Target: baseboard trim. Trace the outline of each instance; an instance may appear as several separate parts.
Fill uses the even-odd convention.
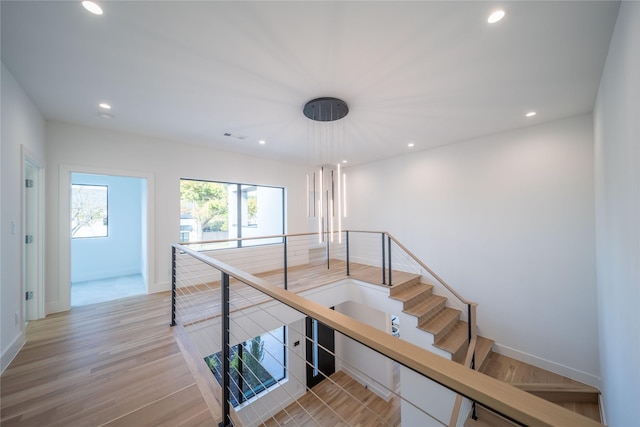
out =
[[[0,357],[0,373],[3,373],[17,355],[22,348],[26,342],[24,332],[20,332]]]
[[[171,282],[167,281],[165,282],[157,282],[152,284],[148,284],[148,293],[151,294],[162,292],[169,291],[171,290],[172,286]]]
[[[134,275],[143,275],[139,268],[135,269],[128,268],[130,269],[116,269],[104,271],[101,271],[83,274],[76,274],[71,280],[72,283],[88,281],[93,281],[110,279],[118,277]]]
[[[340,369],[344,371],[348,375],[364,386],[372,392],[384,400],[384,401],[389,402],[392,396],[392,392],[385,388],[372,381],[366,376],[361,374],[357,371],[350,368],[340,363]]]
[[[495,343],[492,350],[498,353],[521,361],[529,364],[569,378],[578,381],[596,388],[600,389],[600,378],[593,375],[564,365],[541,358],[506,346]]]
[[[54,301],[56,302],[47,302],[45,308],[45,316],[51,314],[68,311],[70,310],[70,305],[59,301]]]

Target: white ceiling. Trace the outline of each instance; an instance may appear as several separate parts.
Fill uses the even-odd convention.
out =
[[[84,10],[79,1],[1,1],[2,60],[47,119],[130,132],[295,162],[307,162],[307,120],[301,109],[308,100],[322,96],[337,96],[349,103],[350,112],[345,121],[346,157],[354,164],[407,153],[409,141],[419,150],[591,111],[620,3],[607,1],[429,2],[345,2],[101,1],[104,15],[95,17]],[[492,26],[486,23],[487,15],[500,6],[508,12],[504,20]],[[99,117],[99,102],[111,103],[113,120]],[[222,136],[225,132],[247,137],[243,140]],[[530,109],[539,112],[533,119],[523,117]]]

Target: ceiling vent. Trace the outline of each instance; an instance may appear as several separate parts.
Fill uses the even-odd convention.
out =
[[[224,132],[224,136],[240,140],[244,140],[248,137],[244,135],[231,134],[233,133],[226,132],[225,134]]]

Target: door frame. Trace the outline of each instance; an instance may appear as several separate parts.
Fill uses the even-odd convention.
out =
[[[71,305],[71,240],[69,220],[71,213],[71,173],[78,173],[139,178],[144,179],[146,183],[144,187],[146,195],[143,208],[146,212],[146,226],[141,230],[145,236],[146,247],[142,248],[143,273],[148,293],[155,280],[154,271],[155,249],[154,218],[154,179],[153,174],[135,171],[92,167],[88,166],[66,165],[60,165],[59,174],[59,269],[58,277],[59,281],[59,291],[58,300],[61,306],[53,308],[53,311],[65,311],[70,309]]]
[[[311,389],[322,381],[327,377],[335,372],[336,365],[335,360],[335,330],[331,328],[319,321],[310,317],[306,317],[305,320],[306,361],[305,365],[306,381],[306,385],[307,389]],[[312,357],[314,344],[312,333],[312,328],[313,322],[317,322],[318,328],[318,342],[321,342],[321,330],[330,334],[330,344],[326,342],[319,344],[328,349],[326,351],[318,346],[318,367],[314,366],[313,355]],[[323,354],[329,354],[329,351],[334,353],[330,356],[329,369],[331,372],[324,371],[321,366],[323,358],[320,356]],[[319,372],[316,376],[312,374],[317,368]],[[327,362],[328,358],[323,360]],[[325,338],[329,337],[327,334]]]
[[[21,217],[22,221],[21,234],[21,251],[20,260],[21,290],[23,318],[25,322],[45,317],[44,255],[45,251],[45,220],[44,209],[45,203],[44,170],[45,160],[25,146],[21,144]],[[30,199],[29,209],[33,211],[33,224],[29,224],[34,240],[35,249],[28,254],[25,239],[27,232],[27,203]],[[34,187],[37,192],[34,197],[28,198],[26,184],[28,166],[34,168],[35,172],[31,178],[34,182]],[[36,279],[29,285],[27,281],[27,269],[32,269]],[[34,297],[32,303],[27,303],[25,294],[30,291]]]

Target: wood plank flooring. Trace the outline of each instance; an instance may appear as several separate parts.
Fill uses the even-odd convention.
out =
[[[382,276],[380,268],[350,262],[350,276],[346,276],[346,262],[339,260],[332,260],[328,269],[326,263],[316,263],[288,268],[287,290],[298,293],[344,279],[349,278],[374,284],[382,285]],[[178,322],[185,326],[220,316],[221,311],[220,304],[220,282],[209,282],[177,288]],[[269,300],[269,297],[241,282],[231,278],[230,283],[230,306],[232,311],[240,310]],[[275,286],[284,287],[284,280],[283,269],[255,274],[255,276],[267,281]],[[400,283],[414,277],[414,274],[393,270],[393,283]]]
[[[365,426],[400,426],[400,401],[399,397],[392,397],[388,403],[342,371],[338,371],[312,389],[313,393],[309,392],[264,423],[266,427],[277,426],[340,426],[346,425]]]
[[[210,375],[202,375],[202,368],[190,354],[189,345],[180,340],[180,331],[170,327],[170,293],[139,296],[77,308],[29,323],[27,330],[27,343],[0,378],[0,424],[8,426],[216,426],[221,412],[216,401],[218,392]],[[352,420],[359,425],[400,425],[399,401],[389,406],[352,379],[342,377],[345,386],[354,388],[353,394],[358,395],[375,414],[382,415],[384,421],[366,418],[368,409],[350,407],[334,386],[327,382],[325,391],[333,406],[345,411],[345,415],[323,414],[324,405],[313,402],[313,394],[305,395],[307,411],[319,414],[323,425],[344,424],[343,420]],[[514,383],[547,383],[555,381],[572,385],[571,379],[542,376],[541,372],[528,370],[513,360],[494,353],[484,372],[503,381]],[[345,277],[344,265],[336,261],[328,272],[325,265],[289,269],[289,289],[299,292]],[[351,265],[352,278],[381,284],[380,269]],[[290,419],[274,417],[273,424],[291,425],[294,421],[301,425],[317,423],[303,413]],[[599,409],[591,403],[588,408],[567,408],[599,420]],[[281,273],[274,272],[270,279],[267,273],[262,276],[276,285]],[[405,278],[399,273],[393,272],[395,284]],[[356,414],[365,417],[366,421],[350,417]]]
[[[134,297],[77,308],[28,323],[26,344],[1,377],[0,405],[2,426],[215,426],[214,416],[205,402],[169,326],[170,316],[170,293]]]
[[[492,351],[487,361],[480,371],[485,374],[501,381],[515,385],[519,385],[524,389],[534,389],[537,384],[539,389],[560,391],[568,387],[579,390],[583,393],[597,393],[597,390],[584,384],[554,373],[541,369],[520,361]],[[579,398],[580,402],[574,402],[557,401],[563,399],[555,399],[557,404],[599,422],[602,422],[596,395],[594,403],[593,398]]]

